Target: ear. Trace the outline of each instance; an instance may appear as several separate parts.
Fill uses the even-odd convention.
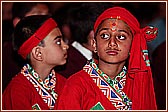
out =
[[[32,57],[37,60],[40,61],[41,61],[43,60],[42,55],[42,50],[40,46],[37,46],[33,48],[32,51]]]
[[[95,48],[93,47],[94,43],[94,32],[95,31],[91,30],[88,36],[88,46],[90,46],[90,50],[93,51],[94,51]]]
[[[96,46],[97,48],[96,44],[96,40],[93,38],[91,42],[91,44],[93,48],[95,53],[97,53],[97,49]]]
[[[89,34],[88,39],[93,49],[94,50],[95,50],[96,44],[96,42],[94,38],[94,31],[92,29]]]
[[[13,19],[13,25],[15,28],[17,24],[20,20],[20,18],[16,17]]]
[[[94,32],[95,31],[91,30],[88,36],[88,39],[92,40],[93,38],[94,40]]]

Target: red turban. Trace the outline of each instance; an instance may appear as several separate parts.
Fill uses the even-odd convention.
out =
[[[51,18],[49,18],[49,19],[45,21],[43,25],[27,40],[22,44],[18,51],[18,55],[19,53],[25,60],[27,56],[29,53],[30,53],[33,48],[39,44],[39,42],[43,40],[53,29],[57,27],[57,23]]]
[[[109,18],[117,18],[120,20],[122,20],[127,23],[131,30],[133,34],[133,39],[131,48],[130,53],[129,63],[128,68],[128,74],[126,84],[125,88],[126,92],[131,99],[132,101],[132,109],[140,110],[143,109],[155,109],[157,108],[156,103],[154,90],[153,83],[152,74],[149,61],[147,48],[146,41],[149,41],[155,38],[157,34],[157,28],[151,27],[148,26],[142,29],[141,30],[140,25],[138,21],[129,11],[124,8],[120,7],[112,7],[114,8],[110,8],[104,11],[97,19],[94,26],[94,30],[95,32],[102,21]],[[130,77],[132,78],[128,78],[128,77]],[[134,88],[132,89],[129,88]]]

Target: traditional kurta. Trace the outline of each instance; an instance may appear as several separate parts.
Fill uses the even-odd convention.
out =
[[[113,88],[109,88],[106,86],[109,86],[108,81],[103,79],[102,76],[104,77],[105,75],[101,76],[102,72],[98,67],[93,67],[96,65],[90,64],[91,66],[88,64],[86,64],[83,69],[69,78],[66,83],[62,92],[62,93],[58,99],[58,103],[56,105],[55,109],[62,110],[62,109],[67,110],[105,110],[112,110],[116,109],[121,110],[145,110],[156,109],[156,105],[154,101],[154,96],[152,95],[153,91],[152,91],[150,83],[148,82],[150,78],[151,77],[146,74],[140,74],[133,77],[132,76],[134,75],[130,74],[126,74],[124,77],[120,78],[113,78],[118,80],[120,84],[116,83],[119,86],[115,87],[115,82],[111,87]],[[91,78],[93,74],[97,74],[98,78],[100,76],[103,80],[100,80],[97,78]],[[122,75],[122,71],[120,75],[121,77]],[[102,86],[103,84],[103,87],[99,87]],[[126,80],[124,78],[125,76]]]
[[[27,80],[32,78],[28,77],[25,77],[27,76],[23,73],[27,73],[29,72],[27,72],[23,70],[25,66],[24,66],[22,70],[19,74],[14,77],[5,90],[3,94],[2,101],[2,108],[6,110],[33,110],[31,109],[37,110],[41,109],[42,110],[47,110],[51,109],[48,103],[51,103],[52,101],[49,101],[52,99],[49,99],[47,94],[45,94],[44,90],[48,91],[46,89],[41,86],[42,88],[42,89],[34,83],[32,83],[33,81]],[[66,82],[66,79],[62,76],[61,75],[54,72],[55,73],[54,78],[55,80],[56,78],[56,83],[53,90],[55,91],[56,95],[58,95],[60,94],[65,82]],[[45,98],[42,98],[42,94],[44,96]],[[47,92],[52,96],[50,93],[52,92]],[[43,101],[45,100],[46,97],[47,101]],[[33,76],[33,75],[29,73],[31,76]],[[54,103],[54,105],[56,101],[53,101]],[[35,80],[36,82],[38,81],[36,80]],[[49,83],[51,82],[50,80]],[[58,98],[54,99],[55,100]]]
[[[93,107],[99,102],[100,102],[102,106],[106,109],[115,109],[115,108],[111,103],[104,95],[100,89],[98,88],[94,82],[86,72],[82,70],[82,71],[79,72],[75,74],[68,79],[66,84],[65,87],[62,92],[63,92],[58,99],[58,103],[57,104],[56,109],[61,110],[89,110]]]

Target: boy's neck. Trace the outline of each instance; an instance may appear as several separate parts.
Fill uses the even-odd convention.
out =
[[[109,64],[99,60],[99,64],[98,65],[100,70],[104,72],[106,74],[112,79],[116,78],[114,77],[116,76],[121,72],[125,63],[126,62],[122,63],[114,64]]]
[[[52,68],[52,67],[47,66],[43,65],[36,65],[32,66],[33,68],[38,74],[43,81],[51,72]]]

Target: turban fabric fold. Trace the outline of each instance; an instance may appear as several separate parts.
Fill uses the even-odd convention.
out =
[[[124,88],[125,91],[128,96],[132,101],[132,109],[135,110],[146,110],[150,109],[154,110],[157,109],[155,97],[153,82],[152,74],[149,61],[147,48],[146,41],[150,41],[154,39],[156,37],[158,29],[153,27],[148,26],[144,28],[141,29],[138,21],[129,11],[124,8],[120,7],[114,7],[106,10],[98,17],[95,23],[94,28],[95,33],[97,29],[100,24],[103,20],[112,18],[122,20],[127,23],[131,30],[133,34],[133,38],[132,45],[130,51],[130,56],[129,61],[127,78],[125,87]]]

